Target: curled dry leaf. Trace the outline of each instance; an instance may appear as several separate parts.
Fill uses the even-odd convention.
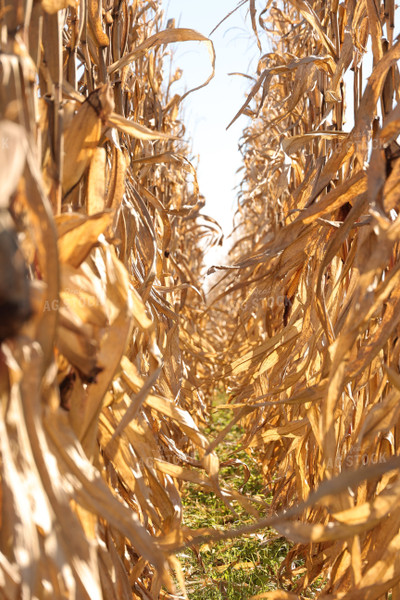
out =
[[[54,14],[60,10],[65,9],[69,7],[74,7],[78,4],[77,0],[41,0],[41,5],[44,10],[45,11],[50,14]]]

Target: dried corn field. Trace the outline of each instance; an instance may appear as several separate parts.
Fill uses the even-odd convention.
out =
[[[313,597],[329,600],[400,599],[400,487],[399,472],[400,368],[399,145],[399,41],[394,40],[395,8],[393,0],[246,2],[261,58],[248,96],[235,117],[250,116],[241,141],[244,167],[229,263],[218,270],[218,280],[205,299],[202,277],[204,252],[221,237],[218,224],[205,215],[180,109],[187,95],[174,94],[173,83],[181,76],[177,65],[171,69],[171,43],[200,40],[210,50],[210,79],[214,73],[215,55],[211,41],[197,31],[166,22],[160,1],[144,0],[0,0],[1,23],[0,368],[0,597],[7,598],[188,598],[178,552],[272,528],[293,543],[277,574],[277,589],[256,596],[278,600],[308,598],[312,582],[321,581]],[[260,465],[270,502],[232,486],[223,478],[217,450],[237,422],[245,426],[242,447]],[[235,515],[240,507],[252,521],[222,529],[187,527],[182,499],[186,482],[217,497]],[[211,440],[205,433],[213,391],[219,386],[228,394],[225,409],[233,418]]]

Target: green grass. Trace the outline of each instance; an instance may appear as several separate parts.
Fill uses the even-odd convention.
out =
[[[208,600],[245,599],[262,592],[273,590],[278,588],[277,571],[289,548],[289,543],[270,530],[226,542],[210,545],[205,544],[198,549],[187,549],[179,555],[184,570],[189,598],[193,600]],[[218,529],[234,528],[253,521],[244,510],[235,502],[236,518],[229,510],[214,494],[199,490],[197,486],[188,483],[183,490],[185,525],[192,528],[211,527]],[[264,495],[262,476],[255,460],[239,449],[243,429],[236,424],[216,451],[222,463],[233,456],[246,463],[250,471],[250,477],[242,491],[269,503],[269,498]],[[214,400],[210,424],[206,431],[210,439],[216,436],[232,418],[232,410],[218,410],[218,406],[226,401],[223,394],[217,394]],[[242,487],[244,479],[244,469],[236,465],[222,468],[222,480],[238,490]]]
[[[273,530],[265,530],[255,534],[215,544],[203,544],[199,549],[189,548],[179,554],[185,577],[189,600],[243,600],[264,592],[283,588],[278,578],[278,570],[292,545]],[[211,492],[203,491],[193,484],[187,484],[182,491],[184,510],[184,525],[194,529],[205,527],[212,527],[219,530],[238,527],[254,520],[238,504],[234,502],[235,515]],[[221,462],[233,457],[242,461],[248,466],[250,473],[249,479],[243,488],[244,470],[236,465],[223,468],[221,480],[238,490],[269,504],[271,499],[265,493],[262,476],[257,461],[240,448],[240,442],[243,432],[242,428],[236,424],[216,450]],[[213,403],[210,424],[205,432],[211,440],[229,423],[233,415],[230,409],[219,409],[219,405],[227,403],[224,393],[216,393]],[[314,598],[317,590],[321,588],[322,581],[319,577],[301,598]],[[300,569],[303,565],[303,560],[299,560],[292,566]],[[301,574],[293,578],[294,585]]]

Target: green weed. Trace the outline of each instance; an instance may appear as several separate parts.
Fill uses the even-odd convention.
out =
[[[210,545],[204,544],[198,549],[188,549],[180,555],[187,583],[189,598],[196,600],[219,600],[248,598],[252,595],[278,588],[277,571],[289,548],[289,544],[271,530],[226,542]],[[253,521],[240,505],[235,504],[236,517],[213,493],[198,490],[196,486],[188,484],[183,491],[185,525],[192,528],[211,527],[218,529],[233,528]],[[250,477],[243,487],[245,469],[237,465],[222,467],[221,472],[223,481],[235,488],[269,502],[269,498],[264,496],[262,476],[256,461],[240,448],[240,440],[243,430],[236,424],[216,450],[221,463],[233,457],[244,462],[250,472]],[[232,412],[226,409],[220,410],[219,406],[227,401],[222,393],[218,393],[214,399],[210,423],[206,431],[210,440],[225,427],[232,417]]]

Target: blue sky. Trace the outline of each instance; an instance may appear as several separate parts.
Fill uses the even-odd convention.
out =
[[[247,2],[224,22],[211,36],[209,34],[220,21],[237,6],[239,0],[164,0],[165,24],[169,18],[175,18],[175,26],[195,29],[213,41],[216,53],[216,75],[209,85],[189,95],[183,102],[183,113],[188,139],[191,139],[193,155],[199,157],[198,178],[201,192],[206,198],[205,212],[217,220],[227,236],[231,231],[234,211],[236,206],[236,186],[242,178],[236,172],[241,166],[241,156],[238,150],[238,145],[242,132],[248,121],[246,116],[241,116],[227,132],[226,127],[241,106],[252,82],[238,75],[228,76],[232,71],[254,75],[260,54],[251,27]],[[174,54],[174,64],[184,71],[180,81],[174,83],[171,92],[181,94],[205,81],[210,73],[211,66],[206,46],[198,42],[185,42],[171,46]],[[348,110],[348,119],[344,129],[348,131],[352,126],[352,72],[348,71],[345,77]],[[223,261],[223,253],[210,252],[207,263]],[[371,52],[367,52],[364,77],[370,74]],[[265,35],[260,35],[264,53],[268,51]],[[259,0],[257,8],[264,7],[266,3]],[[397,23],[396,36],[399,28]]]
[[[198,176],[201,193],[207,198],[205,212],[217,220],[224,229],[225,235],[231,232],[236,197],[235,186],[240,180],[240,175],[235,175],[236,170],[241,166],[240,154],[237,148],[242,131],[248,119],[243,116],[226,132],[227,126],[243,102],[245,94],[252,84],[249,80],[239,76],[228,76],[230,72],[254,73],[259,55],[247,12],[247,4],[234,13],[210,37],[214,43],[216,54],[216,75],[209,85],[189,95],[183,102],[183,114],[188,136],[192,141],[193,154],[199,156]],[[207,37],[220,20],[237,6],[236,0],[165,0],[164,8],[166,15],[166,19],[175,18],[175,26],[195,29]],[[211,68],[207,49],[205,45],[198,42],[184,42],[173,46],[175,65],[183,69],[183,75],[180,81],[173,84],[172,93],[180,93],[198,85],[207,79]]]

